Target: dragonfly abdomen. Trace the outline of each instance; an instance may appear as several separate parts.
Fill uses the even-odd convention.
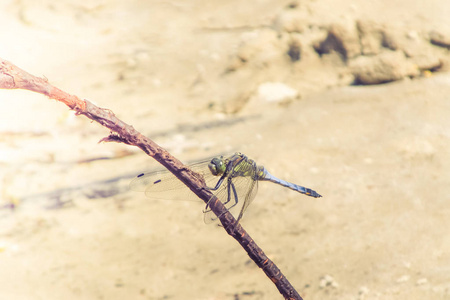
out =
[[[263,180],[272,182],[283,186],[291,189],[300,193],[316,198],[323,197],[315,191],[311,189],[295,184],[285,181],[276,177],[272,175],[263,167],[261,167],[259,173],[261,173],[261,175],[259,175],[259,180]]]

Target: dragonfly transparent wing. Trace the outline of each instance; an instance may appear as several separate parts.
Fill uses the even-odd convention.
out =
[[[167,170],[163,169],[156,171],[140,174],[130,182],[130,189],[135,191],[144,192],[147,198],[169,200],[197,200],[201,201],[189,188],[174,175]],[[212,175],[208,167],[209,160],[187,166],[192,170],[204,176],[207,186],[215,185],[219,178]]]
[[[257,193],[258,189],[258,180],[252,180],[250,184],[249,185],[246,196],[245,197],[244,202],[241,209],[240,210],[238,218],[237,216],[237,221],[239,222],[245,212],[254,199]],[[251,183],[251,187],[250,185]]]
[[[232,215],[239,221],[245,211],[255,196],[257,191],[257,181],[252,178],[252,176],[240,176],[232,178],[231,184],[228,183],[228,179],[226,178],[219,189],[214,192],[215,196],[221,201]],[[204,212],[204,221],[208,224],[214,222],[218,220],[217,216],[212,212],[208,206]]]

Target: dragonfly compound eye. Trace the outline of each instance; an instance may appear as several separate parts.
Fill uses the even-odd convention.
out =
[[[211,161],[208,165],[209,169],[214,176],[220,175],[224,173],[224,165],[222,160],[218,158],[215,158],[211,160]]]

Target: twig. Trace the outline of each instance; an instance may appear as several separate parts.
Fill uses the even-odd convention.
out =
[[[171,172],[206,203],[213,197],[208,206],[219,218],[226,232],[237,240],[256,264],[260,267],[276,286],[285,299],[302,299],[276,265],[267,257],[263,251],[254,241],[228,211],[224,206],[205,186],[202,176],[192,171],[154,142],[137,131],[131,126],[117,118],[111,110],[98,107],[87,100],[81,100],[77,96],[69,94],[53,86],[45,79],[33,76],[9,62],[0,58],[0,88],[7,89],[25,89],[43,94],[50,98],[62,102],[79,115],[83,115],[97,122],[111,130],[111,134],[100,141],[107,142],[120,142],[130,145],[137,146],[160,163]]]

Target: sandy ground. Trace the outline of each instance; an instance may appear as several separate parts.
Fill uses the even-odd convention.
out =
[[[258,195],[241,223],[306,299],[450,299],[450,141],[449,2],[445,0],[426,1],[265,1],[87,1],[85,5],[72,0],[60,1],[4,1],[0,6],[0,56],[36,75],[45,76],[58,87],[107,108],[186,162],[203,159],[222,153],[240,151],[260,162],[278,177],[315,189],[325,197],[318,199],[310,198],[268,183],[260,184]],[[202,203],[183,201],[156,201],[127,189],[131,178],[158,165],[135,148],[114,144],[96,144],[110,132],[82,117],[76,117],[61,104],[32,92],[0,90],[0,299],[281,299],[281,295],[233,239],[217,226],[202,224]]]

